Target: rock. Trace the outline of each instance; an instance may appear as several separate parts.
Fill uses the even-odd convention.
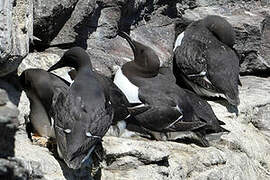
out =
[[[193,144],[187,144],[165,141],[155,141],[146,139],[133,134],[133,137],[119,137],[107,136],[103,138],[104,158],[100,165],[100,173],[101,179],[172,179],[222,179],[226,180],[235,179],[260,179],[265,180],[270,178],[270,155],[269,126],[267,113],[269,109],[270,97],[264,95],[270,93],[270,78],[263,78],[247,76],[241,78],[243,86],[240,89],[240,96],[241,102],[239,109],[238,116],[234,113],[229,112],[230,107],[220,101],[210,103],[218,118],[226,123],[225,128],[232,132],[228,133],[207,136],[211,146],[207,148],[203,148]],[[64,179],[69,177],[62,163],[56,159],[48,149],[32,144],[27,137],[25,130],[22,126],[16,135],[15,148],[15,157],[21,160],[30,169],[35,167],[43,172],[46,179]],[[19,106],[21,113],[27,114],[29,110],[24,109],[28,100],[23,92]],[[256,125],[255,121],[259,122]]]
[[[74,8],[74,9],[70,17],[61,29],[60,31],[50,44],[53,45],[59,44],[57,45],[62,46],[66,46],[64,45],[70,46],[74,44],[76,44],[84,47],[86,46],[86,42],[89,33],[93,32],[93,27],[92,27],[96,20],[96,19],[92,17],[95,16],[94,10],[95,10],[96,1],[90,0],[79,0]]]
[[[18,72],[19,76],[24,70],[31,68],[38,68],[42,69],[47,70],[54,64],[58,61],[60,60],[60,56],[57,55],[57,54],[42,52],[34,52],[36,53],[31,53],[25,58],[24,59],[18,68]],[[71,68],[66,67],[68,68],[63,68],[53,71],[56,74],[63,78],[69,82],[73,81],[69,78],[68,72]]]
[[[13,158],[12,160],[0,159],[0,178],[3,179],[14,179],[27,180],[29,177],[28,171],[26,171],[22,165],[15,160]]]
[[[18,159],[14,158],[10,158],[8,159],[0,159],[0,178],[3,179],[12,179],[27,180],[31,179],[38,180],[45,180],[45,178],[43,178],[43,175],[41,171],[34,169],[30,172],[26,169],[23,163]]]
[[[70,17],[73,11],[78,0],[67,0],[69,1],[61,0],[48,1],[44,0],[38,0],[34,1],[34,23],[33,21],[34,36],[38,37],[41,41],[40,44],[45,45],[52,41],[54,39],[66,22]]]
[[[17,129],[18,124],[18,120],[17,117],[19,113],[17,107],[13,104],[11,103],[5,90],[1,87],[0,92],[1,96],[0,97],[1,101],[0,110],[0,130],[1,134],[0,143],[0,158],[11,156],[14,156],[14,139],[15,133]]]
[[[0,71],[0,77],[4,76],[16,70],[16,69],[24,57],[28,54],[29,50],[29,43],[32,38],[33,32],[32,21],[33,5],[31,0],[8,0],[0,3],[0,23],[1,21],[0,28],[0,62],[1,66]]]
[[[35,2],[35,33],[42,41],[42,45],[49,43],[51,47],[44,52],[34,52],[27,55],[22,62],[18,69],[18,74],[28,68],[41,68],[46,70],[59,59],[68,48],[78,45],[86,49],[96,70],[108,76],[112,76],[115,71],[126,62],[133,59],[133,53],[127,42],[116,34],[120,29],[130,33],[132,38],[138,41],[150,46],[155,50],[164,66],[169,66],[175,37],[191,22],[202,18],[209,14],[223,15],[236,29],[237,39],[235,47],[241,56],[241,73],[268,76],[269,66],[269,19],[267,15],[270,11],[266,1],[212,1],[208,0],[176,1],[164,1],[160,0],[150,1],[105,0],[91,1],[76,0],[47,2],[39,0]],[[209,101],[218,118],[226,123],[223,127],[231,131],[228,133],[207,135],[211,147],[203,148],[191,143],[187,144],[168,141],[154,141],[138,136],[138,134],[125,131],[121,137],[115,137],[108,134],[103,140],[104,158],[97,168],[96,175],[100,179],[163,179],[167,180],[172,179],[209,180],[220,179],[228,180],[235,179],[270,179],[270,157],[269,120],[270,96],[270,78],[246,76],[241,78],[243,86],[240,90],[240,98],[241,102],[237,113],[223,101]],[[19,118],[19,129],[15,135],[15,130],[6,129],[6,125],[0,128],[7,130],[11,134],[6,138],[12,143],[5,145],[15,149],[13,150],[2,150],[4,142],[0,139],[0,156],[16,156],[3,163],[0,158],[0,179],[2,172],[6,172],[4,167],[14,168],[21,172],[21,178],[30,177],[53,179],[72,179],[71,174],[62,161],[58,159],[56,153],[34,144],[28,139],[24,123],[26,117],[29,113],[29,101],[24,92],[18,91],[8,83],[0,81],[0,88],[5,89],[6,92],[0,90],[0,122],[7,117],[14,118],[12,114],[1,114],[1,108],[6,108],[13,103],[11,110],[17,104],[20,111]],[[60,69],[55,72],[69,81],[68,69]],[[11,16],[12,5],[8,4],[11,11],[1,11],[0,15]],[[15,6],[22,7],[21,0],[17,0]],[[4,41],[0,34],[0,42],[9,42],[10,39]],[[10,25],[10,18],[3,21]],[[0,4],[1,7],[7,7],[7,4]],[[53,25],[61,21],[58,25]]]
[[[251,75],[268,76],[270,72],[269,49],[269,28],[270,30],[269,21],[269,17],[266,15],[270,13],[269,8],[265,8],[260,6],[255,3],[250,2],[246,3],[244,2],[226,3],[222,4],[222,2],[210,1],[199,1],[199,5],[213,5],[211,6],[206,6],[198,7],[194,9],[187,9],[182,17],[192,21],[198,20],[210,15],[218,15],[223,17],[231,23],[234,28],[236,32],[236,43],[234,47],[240,55],[240,61],[241,65],[240,72],[241,75]],[[249,11],[250,8],[253,11]],[[221,7],[220,3],[223,5]]]
[[[270,166],[269,162],[270,154],[270,147],[269,140],[257,128],[253,126],[249,119],[257,119],[256,114],[254,117],[254,109],[264,107],[270,103],[270,97],[266,98],[264,94],[270,93],[270,79],[251,77],[242,78],[243,87],[240,90],[240,95],[241,103],[239,107],[239,113],[238,117],[233,113],[228,112],[226,107],[216,102],[210,102],[218,118],[226,123],[225,128],[231,131],[230,133],[221,135],[221,137],[214,140],[210,141],[211,146],[207,148],[202,148],[192,144],[188,145],[174,142],[150,141],[143,139],[137,139],[108,137],[104,138],[105,159],[102,165],[101,179],[109,179],[113,177],[115,179],[142,179],[143,176],[147,179],[222,179],[226,180],[233,179],[270,179]],[[267,115],[266,119],[260,122],[267,125]],[[210,140],[212,135],[209,135]]]
[[[78,9],[72,15],[56,38],[54,40],[52,44],[58,44],[60,48],[66,44],[70,46],[78,45],[86,49],[91,59],[94,68],[107,76],[112,76],[118,68],[124,64],[124,63],[133,59],[133,54],[129,46],[126,41],[117,35],[118,30],[131,31],[131,37],[152,47],[160,57],[161,62],[165,64],[169,61],[171,57],[174,38],[174,25],[172,20],[164,15],[165,11],[172,8],[168,7],[161,3],[161,5],[156,4],[152,5],[145,2],[136,1],[133,6],[125,1],[103,1],[98,1],[96,6],[93,5],[93,0],[91,3],[87,1],[83,2],[79,1],[75,9]],[[138,24],[132,20],[141,20],[141,16],[148,6],[159,11],[152,17],[147,19],[147,24],[144,20]],[[53,53],[62,54],[64,51],[57,48],[50,48],[46,51]]]
[[[18,117],[19,112],[15,104],[10,100],[9,96],[14,99],[19,92],[14,88],[6,82],[2,80],[0,82],[0,127],[1,134],[0,141],[0,179],[15,179],[28,180],[29,178],[36,179],[42,179],[43,175],[41,171],[37,169],[32,168],[30,172],[28,168],[27,169],[21,160],[14,158],[15,154],[15,135],[19,126]]]
[[[262,132],[270,138],[270,122],[268,121],[270,114],[270,106],[269,104],[259,107],[255,107],[252,112],[253,113],[255,114],[255,118],[251,117],[250,118],[251,123]]]

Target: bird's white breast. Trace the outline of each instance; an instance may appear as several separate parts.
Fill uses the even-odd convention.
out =
[[[143,103],[139,100],[138,93],[139,88],[130,82],[127,77],[123,74],[121,68],[119,68],[116,73],[115,76],[114,80],[114,84],[124,93],[130,103]]]
[[[176,39],[173,51],[175,51],[176,48],[181,45],[182,40],[184,37],[184,32],[183,32],[179,35],[178,35],[177,39]]]

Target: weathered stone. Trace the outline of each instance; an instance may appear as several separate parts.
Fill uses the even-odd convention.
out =
[[[0,143],[0,158],[11,156],[14,156],[14,144],[15,140],[14,138],[17,128],[18,124],[18,120],[17,117],[19,113],[17,107],[9,101],[6,91],[4,89],[0,89],[1,94],[0,98],[1,102],[5,102],[0,106],[0,130],[1,134]],[[1,84],[0,86],[2,86],[2,82],[0,82]]]
[[[259,109],[270,103],[270,98],[266,98],[264,94],[270,93],[270,83],[269,78],[244,77],[242,80],[243,86],[240,90],[240,95],[241,103],[239,107],[239,113],[238,118],[234,113],[230,113],[225,106],[215,102],[210,102],[218,118],[226,123],[225,128],[232,132],[225,134],[218,138],[210,140],[211,147],[207,148],[202,148],[195,145],[187,145],[179,143],[151,141],[140,139],[135,139],[108,137],[104,138],[104,147],[106,154],[106,159],[103,164],[102,175],[102,179],[110,179],[111,176],[117,179],[141,179],[143,174],[148,178],[154,177],[154,179],[222,179],[228,180],[231,179],[266,179],[270,178],[269,169],[270,147],[269,140],[262,134],[251,124],[249,119],[257,119],[256,114],[252,113],[257,108]],[[261,123],[267,125],[265,118]],[[150,173],[144,172],[146,168]],[[209,139],[214,135],[209,135]]]
[[[94,31],[96,24],[96,18],[92,17],[95,16],[94,9],[95,11],[96,1],[94,0],[79,0],[76,5],[73,12],[72,12],[71,16],[64,25],[63,27],[51,43],[51,45],[54,45],[65,46],[69,47],[73,45],[79,45],[83,47],[87,46],[86,45],[86,42],[90,33]]]
[[[237,42],[235,47],[241,55],[241,72],[247,74],[265,73],[269,68],[269,19],[267,15],[270,11],[265,1],[227,1],[223,0],[219,1],[204,0],[190,1],[164,1],[160,0],[150,1],[103,0],[95,1],[70,0],[66,2],[44,2],[39,0],[35,2],[39,14],[41,18],[40,24],[45,23],[44,31],[40,31],[40,37],[42,41],[58,47],[49,48],[46,52],[30,53],[23,61],[18,70],[19,75],[26,68],[38,68],[47,69],[58,60],[65,50],[61,49],[77,45],[84,47],[90,55],[94,68],[105,75],[110,76],[124,63],[133,59],[133,53],[127,42],[116,34],[119,30],[130,31],[131,37],[138,41],[150,46],[155,50],[164,66],[169,62],[172,51],[175,34],[182,32],[176,29],[183,29],[191,22],[202,18],[209,14],[223,15],[233,26],[237,34]],[[262,78],[248,76],[240,78],[243,85],[240,89],[241,103],[239,107],[238,116],[222,101],[210,102],[218,118],[226,123],[225,128],[232,132],[228,133],[211,135],[206,136],[211,146],[206,149],[193,144],[188,144],[165,141],[154,141],[139,136],[135,133],[126,132],[120,137],[113,137],[108,133],[103,141],[104,159],[100,165],[100,179],[172,179],[209,180],[222,179],[226,180],[235,179],[270,179],[270,158],[269,117],[270,95],[270,78]],[[72,179],[71,174],[66,168],[62,161],[56,159],[55,155],[46,148],[35,145],[28,139],[24,124],[25,116],[29,114],[29,102],[25,94],[0,83],[0,88],[4,86],[12,103],[17,105],[20,111],[19,120],[21,125],[15,137],[15,148],[13,152],[16,158],[22,161],[22,165],[27,169],[29,176],[39,177],[42,173],[46,179]],[[0,92],[0,109],[9,105],[9,99]],[[70,80],[66,69],[55,72],[60,76]],[[52,25],[60,19],[65,19],[59,25]],[[51,11],[54,10],[65,9],[65,12]],[[255,3],[265,3],[263,7]],[[10,140],[14,142],[14,138],[9,136]],[[177,20],[176,27],[173,23]]]
[[[28,171],[26,171],[22,165],[15,160],[14,159],[12,160],[0,159],[0,178],[3,179],[14,179],[27,180],[29,177]]]
[[[151,179],[220,179],[228,180],[233,179],[261,179],[265,180],[270,178],[270,149],[269,138],[267,134],[269,122],[267,121],[268,115],[263,113],[268,111],[268,107],[270,103],[270,97],[264,95],[270,93],[270,79],[248,76],[241,78],[243,86],[240,89],[240,97],[241,101],[238,116],[234,113],[230,113],[223,102],[210,102],[218,118],[226,123],[225,128],[232,132],[226,134],[212,135],[206,136],[212,146],[204,148],[191,144],[189,145],[181,143],[162,141],[155,141],[142,138],[133,134],[133,137],[128,137],[125,133],[125,138],[106,136],[103,141],[103,146],[105,154],[105,160],[100,164],[101,170],[101,179],[140,179],[144,178]],[[15,156],[20,159],[26,164],[31,164],[28,167],[35,162],[40,164],[39,168],[44,173],[44,177],[50,179],[65,179],[63,173],[68,177],[67,173],[62,164],[57,161],[51,154],[48,149],[32,144],[27,138],[24,127],[16,134]],[[23,114],[29,113],[29,109],[23,111],[28,100],[23,92],[20,102],[19,108]],[[254,123],[257,119],[259,126]]]
[[[93,2],[84,1],[84,2],[79,1],[75,9],[76,9],[69,20],[52,43],[53,45],[60,47],[65,45],[70,46],[78,45],[86,49],[90,56],[94,68],[107,76],[111,76],[118,68],[126,62],[133,59],[133,54],[127,42],[117,35],[119,29],[127,31],[131,30],[131,37],[152,47],[159,56],[162,63],[167,63],[171,57],[174,38],[174,26],[173,22],[170,18],[160,14],[170,12],[168,9],[172,9],[172,5],[168,7],[163,2],[156,2],[154,4],[136,1],[132,4],[127,1],[103,1],[98,1],[96,6],[94,6]],[[136,20],[143,20],[142,16],[148,6],[152,9],[158,11],[153,18],[147,20],[147,24],[145,20],[136,25]],[[64,51],[62,50],[51,48],[47,51],[61,55]],[[86,5],[83,7],[79,6],[79,4]],[[149,16],[151,12],[147,12]]]
[[[1,66],[0,71],[0,77],[8,74],[13,71],[15,71],[18,66],[23,58],[28,54],[29,50],[29,43],[32,38],[33,33],[32,22],[33,5],[31,0],[5,0],[0,2],[0,23],[1,21],[0,28],[0,62]]]
[[[28,179],[38,180],[36,179],[44,180],[42,172],[37,169],[32,168],[30,173],[27,169],[26,169],[23,163],[19,159],[13,158],[10,158],[6,159],[0,159],[0,177],[1,179],[20,180],[30,180]]]
[[[15,134],[17,131],[19,124],[18,120],[18,116],[19,112],[12,100],[11,102],[8,96],[15,98],[17,97],[13,95],[18,93],[16,89],[11,87],[12,86],[2,80],[0,82],[0,103],[1,101],[0,108],[0,130],[1,134],[0,141],[0,179],[18,179],[22,180],[35,179],[42,179],[43,175],[36,167],[36,169],[32,168],[33,169],[26,168],[22,162],[16,158],[14,158],[15,152],[14,153],[15,147]]]
[[[253,108],[252,112],[254,115],[254,117],[251,116],[250,119],[251,123],[257,128],[265,134],[270,137],[270,120],[269,122],[270,116],[270,105],[268,104],[266,105],[261,105],[263,106]]]
[[[78,0],[67,0],[69,1],[61,0],[48,1],[44,0],[38,0],[34,1],[34,20],[33,25],[34,31],[34,35],[40,39],[42,44],[47,44],[53,40],[70,17],[73,11]]]
[[[31,68],[38,68],[42,69],[47,70],[54,64],[58,61],[60,60],[60,58],[57,54],[38,52],[34,53],[31,53],[25,58],[24,59],[18,68],[18,74],[20,74],[25,70]],[[63,68],[52,71],[56,73],[56,74],[70,82],[72,81],[69,76],[67,72],[71,69],[69,68]]]

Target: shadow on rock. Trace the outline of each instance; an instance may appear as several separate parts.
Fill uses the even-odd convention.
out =
[[[9,100],[15,105],[18,107],[20,99],[20,98],[22,91],[19,83],[19,79],[17,73],[18,72],[14,72],[14,73],[8,75],[4,77],[1,77],[0,84],[0,88],[5,90],[7,92]]]

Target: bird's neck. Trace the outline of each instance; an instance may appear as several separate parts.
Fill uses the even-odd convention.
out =
[[[81,78],[79,79],[86,77],[90,77],[93,73],[93,72],[90,66],[84,65],[86,66],[81,66],[77,68],[76,67],[77,74],[75,79],[77,78]]]
[[[131,75],[136,76],[142,77],[144,78],[148,78],[155,77],[158,73],[158,69],[157,71],[153,71],[147,68],[143,67],[139,65],[133,61],[129,62],[123,65],[122,70],[124,75],[128,77]]]

